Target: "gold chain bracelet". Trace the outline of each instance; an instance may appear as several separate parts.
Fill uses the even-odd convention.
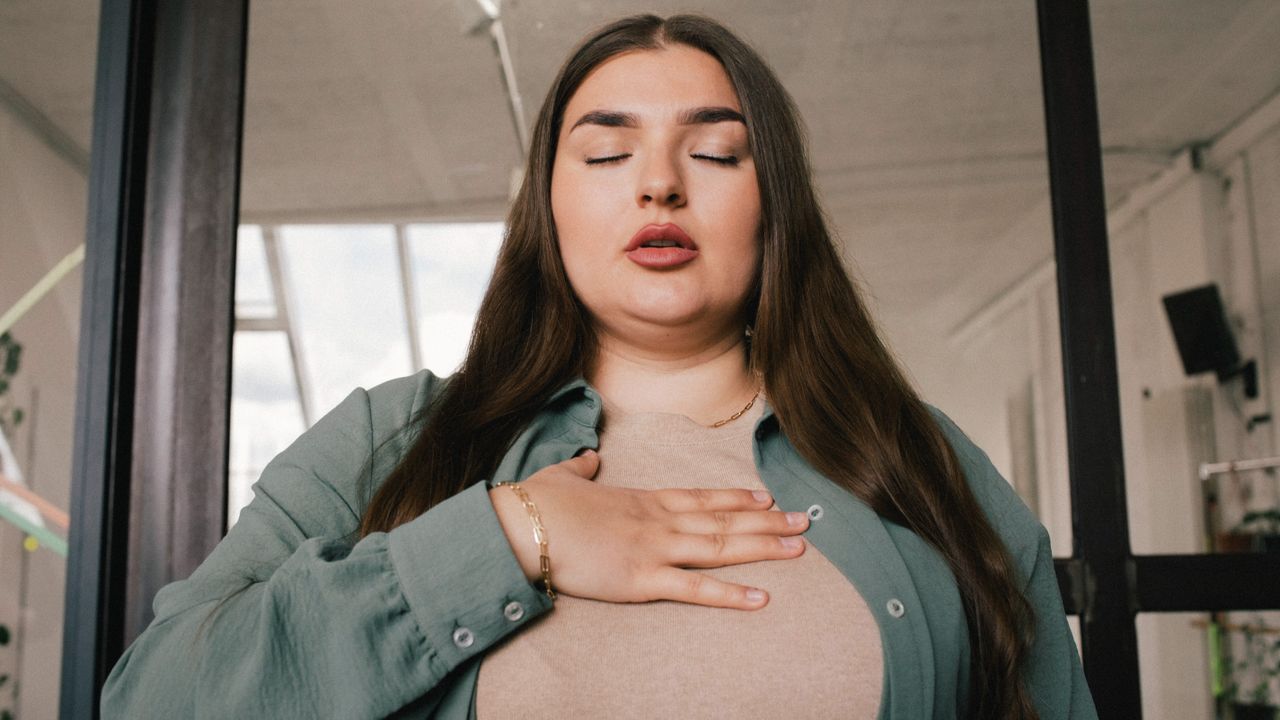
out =
[[[495,484],[494,487],[508,486],[516,493],[530,516],[533,526],[535,542],[538,544],[540,556],[540,567],[543,585],[548,596],[553,602],[557,597],[552,588],[551,579],[551,573],[546,533],[536,507],[528,495],[524,488],[515,483],[504,481]]]

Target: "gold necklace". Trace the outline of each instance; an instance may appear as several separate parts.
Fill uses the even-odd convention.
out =
[[[740,417],[751,408],[762,390],[762,385],[756,392],[748,403],[740,410],[728,418],[715,423],[710,427],[715,428],[720,427]]]

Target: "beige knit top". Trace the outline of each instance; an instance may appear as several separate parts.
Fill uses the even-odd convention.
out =
[[[694,570],[720,579],[766,589],[771,599],[763,609],[752,611],[709,607],[663,600],[645,603],[611,603],[558,594],[554,609],[490,649],[481,660],[476,701],[478,720],[557,718],[873,718],[877,716],[883,683],[882,650],[878,627],[866,603],[840,571],[810,543],[800,557]],[[703,426],[683,415],[667,413],[624,413],[606,399],[600,432],[600,469],[594,481],[608,485],[648,489],[692,487],[764,489],[753,459],[753,428],[763,409],[759,401],[743,416],[717,429]]]

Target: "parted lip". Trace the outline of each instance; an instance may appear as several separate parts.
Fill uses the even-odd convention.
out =
[[[691,250],[698,250],[697,246],[681,227],[673,223],[659,225],[651,224],[640,229],[632,238],[624,250],[630,252],[640,247],[645,243],[660,240],[668,240],[676,242],[680,247]]]

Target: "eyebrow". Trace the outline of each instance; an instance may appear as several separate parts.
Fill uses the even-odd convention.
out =
[[[737,111],[727,107],[718,106],[686,109],[680,112],[677,119],[679,125],[707,124],[733,121],[746,124],[744,116]],[[633,113],[607,110],[594,110],[586,113],[578,119],[570,129],[570,132],[582,125],[590,124],[611,127],[639,128],[639,117]]]

